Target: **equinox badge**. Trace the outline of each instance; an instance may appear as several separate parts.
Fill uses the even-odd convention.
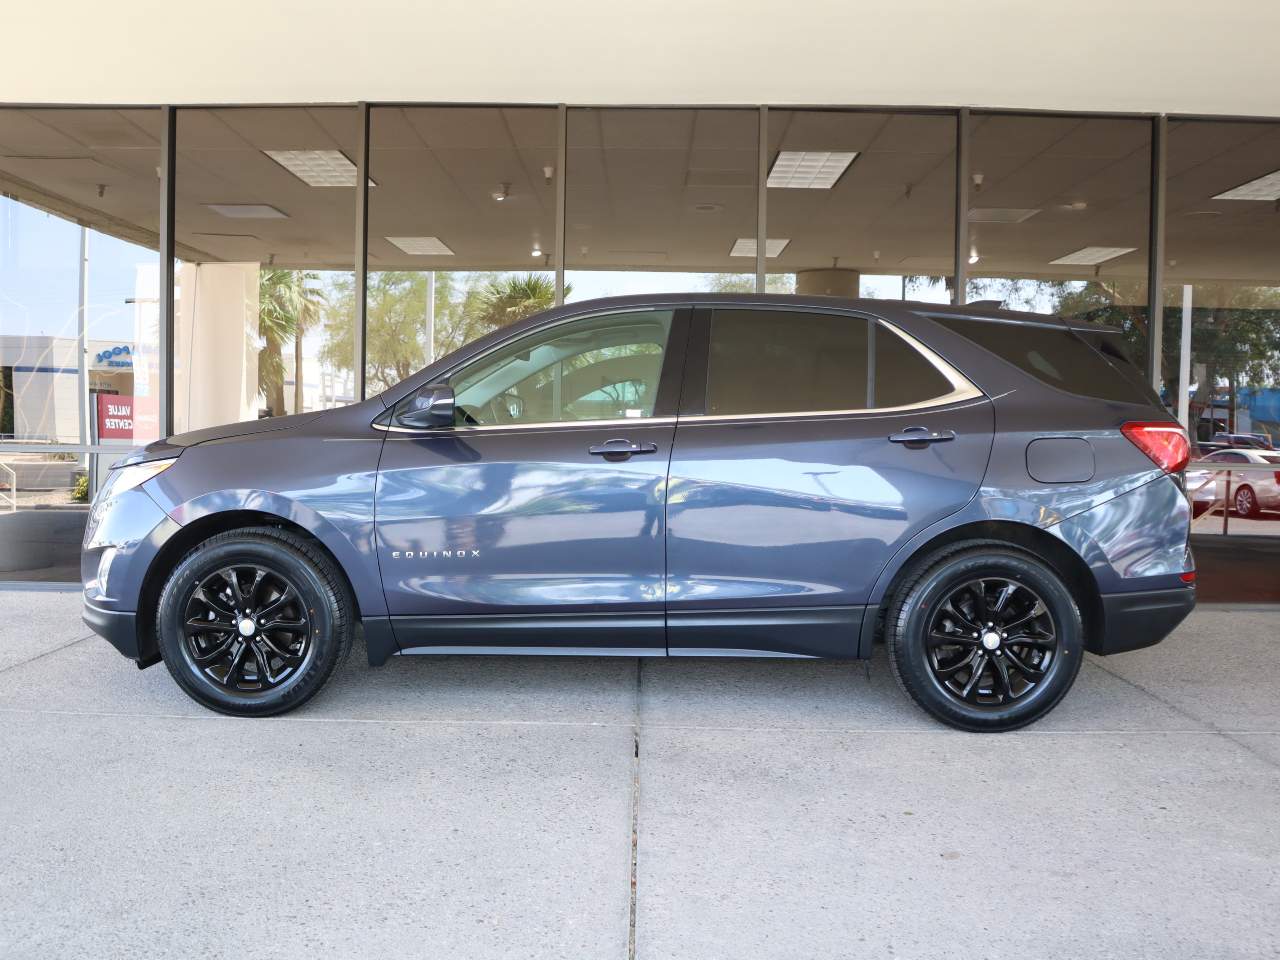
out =
[[[392,559],[407,558],[434,558],[451,559],[480,558],[480,551],[476,549],[458,549],[454,550],[446,549],[445,550],[415,551],[392,551]]]

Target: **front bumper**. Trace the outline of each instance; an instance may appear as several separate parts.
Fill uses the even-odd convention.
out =
[[[81,554],[81,568],[84,604],[82,615],[85,623],[125,655],[144,667],[159,661],[150,629],[137,630],[146,575],[160,550],[180,528],[146,492],[145,485],[114,496],[109,503],[97,505],[90,518]]]
[[[1102,595],[1104,619],[1103,631],[1086,642],[1086,649],[1095,654],[1108,655],[1146,647],[1160,642],[1180,624],[1195,607],[1195,588],[1190,586],[1169,589]]]
[[[121,654],[135,661],[140,669],[151,665],[159,660],[159,656],[151,652],[144,654],[140,651],[137,628],[137,614],[130,611],[109,610],[85,601],[83,606],[82,619],[94,632],[108,640]]]

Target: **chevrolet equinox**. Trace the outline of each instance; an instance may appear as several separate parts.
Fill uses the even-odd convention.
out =
[[[315,696],[360,634],[373,666],[399,654],[584,654],[617,656],[868,658],[881,639],[900,686],[936,719],[969,731],[1009,730],[1044,716],[1069,691],[1085,653],[1112,654],[1160,642],[1193,608],[1195,572],[1188,541],[1190,511],[1181,483],[1189,441],[1125,354],[1120,331],[1098,325],[989,308],[761,295],[664,295],[598,300],[557,308],[486,335],[373,398],[347,407],[196,430],[150,444],[117,464],[94,501],[83,546],[84,619],[141,668],[162,661],[185,692],[210,709],[250,717],[283,713]]]

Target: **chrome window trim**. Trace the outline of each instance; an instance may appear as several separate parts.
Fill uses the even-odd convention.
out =
[[[783,413],[720,415],[683,415],[675,417],[609,419],[603,420],[555,421],[525,424],[487,425],[459,425],[417,429],[373,423],[374,428],[385,432],[423,436],[445,436],[460,433],[478,433],[500,431],[548,430],[554,429],[699,424],[769,420],[782,421],[885,415],[985,401],[985,396],[974,387],[971,392],[954,391],[939,398],[910,405],[880,408],[862,408],[842,410],[795,411]]]
[[[435,436],[498,431],[520,431],[541,429],[590,428],[617,426],[632,426],[675,425],[677,417],[636,417],[609,419],[552,421],[518,424],[456,425],[417,429],[378,423],[371,424],[374,428],[385,432]]]
[[[892,407],[810,411],[793,411],[777,413],[707,415],[687,415],[678,418],[680,424],[690,423],[770,420],[781,421],[820,418],[841,418],[855,416],[889,415],[926,409],[938,408],[986,399],[976,387],[968,391],[955,391],[937,398],[912,404]]]

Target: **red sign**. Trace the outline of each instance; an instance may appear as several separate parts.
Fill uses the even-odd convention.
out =
[[[132,440],[134,435],[133,412],[134,400],[133,396],[106,394],[96,394],[98,440],[112,440],[117,439]]]

